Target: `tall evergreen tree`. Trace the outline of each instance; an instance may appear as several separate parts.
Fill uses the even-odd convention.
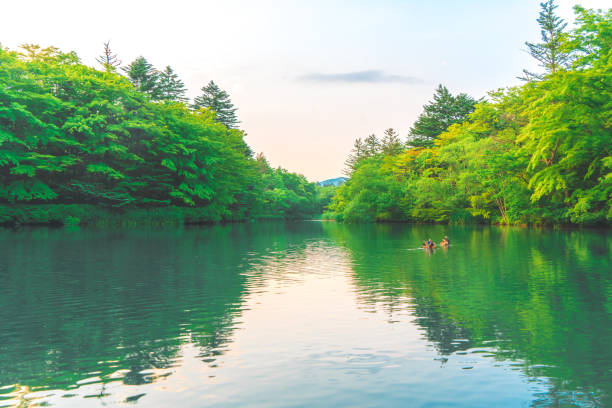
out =
[[[535,58],[545,70],[544,74],[533,73],[527,70],[523,70],[524,76],[519,78],[527,81],[536,80],[541,80],[546,75],[554,73],[560,69],[568,66],[571,58],[570,54],[563,50],[564,30],[568,24],[555,14],[555,10],[558,6],[554,4],[554,0],[549,0],[540,4],[541,9],[538,20],[541,30],[541,43],[535,43],[527,42],[525,43],[531,56]]]
[[[271,167],[263,152],[259,152],[255,157],[255,161],[259,173],[264,173],[271,170]]]
[[[161,100],[181,102],[187,102],[188,98],[186,96],[186,89],[184,83],[174,72],[170,66],[167,66],[163,71],[159,72],[157,87],[157,97]]]
[[[364,156],[369,157],[376,155],[380,153],[380,142],[376,136],[375,134],[370,134],[364,141]]]
[[[130,64],[122,69],[125,72],[135,88],[149,95],[153,99],[158,99],[158,88],[159,72],[142,56],[140,56]]]
[[[107,41],[104,45],[104,49],[103,54],[96,58],[97,62],[101,64],[107,72],[114,72],[119,65],[121,65],[121,61],[118,59],[117,54],[114,54],[110,48],[110,41]]]
[[[476,104],[478,101],[466,94],[462,93],[456,96],[452,95],[445,86],[439,85],[434,94],[433,100],[424,106],[424,111],[413,125],[409,132],[409,138],[408,145],[415,147],[429,147],[433,145],[434,139],[447,129],[451,125],[463,122],[469,114],[473,112]]]
[[[193,108],[198,109],[205,108],[210,109],[215,112],[217,121],[223,124],[229,128],[236,128],[239,122],[236,115],[237,108],[234,107],[227,92],[220,88],[211,80],[206,86],[201,88],[202,94],[194,99]]]
[[[344,174],[349,177],[357,167],[360,161],[365,155],[366,147],[364,143],[361,138],[357,138],[354,143],[353,148],[345,162],[346,167],[343,171]]]
[[[392,127],[384,131],[384,135],[381,141],[381,149],[383,154],[388,155],[394,155],[403,152],[403,146],[398,134]]]

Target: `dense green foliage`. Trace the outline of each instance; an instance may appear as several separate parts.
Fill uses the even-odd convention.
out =
[[[372,140],[366,145],[359,140],[349,160],[351,179],[339,189],[332,206],[338,218],[348,221],[374,221],[397,220],[435,222],[488,222],[510,224],[611,224],[612,213],[612,10],[602,13],[576,7],[578,28],[564,36],[563,48],[572,58],[572,67],[565,70],[561,64],[537,81],[532,81],[520,87],[491,92],[489,101],[479,103],[463,122],[454,124],[433,138],[433,146],[413,147],[411,142],[401,153],[388,154],[380,144]]]
[[[261,173],[259,164],[252,157],[241,130],[228,128],[216,120],[215,112],[210,109],[191,110],[184,102],[184,86],[169,67],[160,74],[142,56],[126,68],[128,79],[115,72],[110,62],[102,63],[106,71],[99,71],[81,64],[74,53],[63,54],[54,48],[41,49],[36,46],[26,46],[24,54],[0,49],[0,217],[4,223],[17,221],[11,208],[21,204],[36,205],[94,205],[116,213],[135,209],[164,207],[171,213],[178,207],[197,208],[197,221],[212,221],[250,219],[271,213],[289,217],[305,217],[321,211],[315,205],[315,185],[298,176],[279,169]],[[268,173],[283,174],[283,183],[270,182]],[[281,195],[271,202],[270,195]],[[281,212],[277,206],[291,209]]]
[[[321,214],[330,202],[335,187],[318,187],[313,183],[309,183],[304,176],[289,172],[281,168],[273,169],[261,153],[256,159],[264,185],[262,217],[267,218],[283,218],[302,219],[314,214],[317,215]]]

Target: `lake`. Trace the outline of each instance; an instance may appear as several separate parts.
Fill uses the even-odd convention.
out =
[[[295,223],[260,223],[181,228],[69,229],[25,228],[0,232],[0,406],[50,406],[73,407],[126,406],[165,407],[355,407],[612,407],[612,240],[610,231],[394,225],[344,225],[331,222],[299,222]],[[451,248],[427,252],[417,248],[429,236],[438,242],[445,235],[450,236]]]

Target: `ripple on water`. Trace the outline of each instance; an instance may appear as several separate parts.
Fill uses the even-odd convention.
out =
[[[55,405],[87,406],[137,404],[148,406],[371,406],[428,406],[606,406],[612,399],[612,365],[609,303],[612,290],[610,236],[587,231],[576,232],[436,226],[356,226],[310,223],[284,226],[241,225],[173,230],[82,230],[68,234],[62,230],[0,231],[0,276],[0,406]],[[410,250],[425,237],[451,236],[455,244],[447,251]]]

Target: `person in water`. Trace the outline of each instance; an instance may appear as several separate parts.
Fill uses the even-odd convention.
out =
[[[445,236],[441,242],[440,241],[440,246],[444,247],[448,247],[449,245],[449,240],[448,236]]]

